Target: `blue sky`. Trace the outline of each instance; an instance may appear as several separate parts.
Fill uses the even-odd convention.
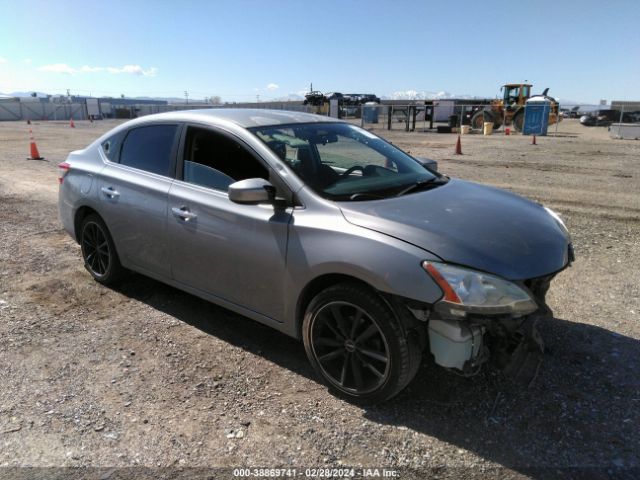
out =
[[[264,100],[305,93],[311,81],[321,91],[376,93],[380,96],[391,96],[396,92],[447,92],[458,95],[495,96],[503,83],[530,80],[536,93],[549,86],[551,96],[593,104],[602,99],[640,99],[640,0],[627,0],[450,1],[268,0],[80,1],[0,0],[0,92],[32,91],[85,94],[119,96],[182,96],[186,89],[192,99],[218,95],[223,101]]]

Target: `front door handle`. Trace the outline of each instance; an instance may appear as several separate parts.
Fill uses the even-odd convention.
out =
[[[190,211],[187,207],[183,206],[184,207],[174,207],[172,208],[172,212],[175,216],[180,218],[184,220],[184,221],[188,221],[197,217],[197,214],[194,213]]]
[[[106,196],[112,199],[117,197],[121,194],[116,190],[112,188],[114,187],[102,187],[101,190]]]

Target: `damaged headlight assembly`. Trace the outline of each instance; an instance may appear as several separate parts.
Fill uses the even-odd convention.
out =
[[[532,313],[538,309],[538,305],[529,293],[516,284],[497,276],[482,272],[438,262],[424,261],[421,265],[443,291],[443,298],[435,304],[435,310],[444,316],[462,318],[466,317],[468,313],[482,315],[510,315],[515,318]]]
[[[542,346],[536,342],[535,323],[529,330],[521,328],[534,316],[527,316],[538,310],[539,306],[527,289],[515,283],[488,273],[438,262],[424,261],[421,265],[443,291],[443,296],[433,307],[435,316],[429,319],[428,334],[430,350],[437,364],[466,376],[477,374],[480,366],[493,355],[496,365],[504,372],[516,377],[524,371],[535,373],[539,364]],[[534,377],[525,372],[526,382]],[[490,317],[479,323],[478,317]]]

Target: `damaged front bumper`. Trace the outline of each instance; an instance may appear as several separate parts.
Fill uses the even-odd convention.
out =
[[[537,328],[539,321],[550,315],[546,314],[535,314],[527,317],[519,328],[508,336],[495,338],[490,336],[489,340],[494,342],[489,348],[492,352],[491,360],[494,366],[503,372],[506,376],[523,383],[529,384],[536,378],[544,352],[544,344]]]
[[[538,329],[539,322],[546,318],[552,318],[552,312],[544,301],[552,276],[526,282],[527,288],[533,293],[539,308],[531,314],[516,318],[506,315],[491,316],[469,315],[463,319],[435,316],[429,318],[427,330],[430,350],[434,357],[436,363],[457,373],[468,376],[478,373],[483,364],[488,363],[508,377],[525,384],[530,384],[536,376],[540,366],[544,352],[544,343]]]
[[[466,320],[430,319],[428,327],[429,347],[437,364],[466,376],[476,375],[484,363],[489,363],[510,378],[528,384],[535,378],[541,362],[544,351],[544,344],[536,326],[541,319],[549,316],[548,312],[536,313],[516,319],[508,318],[471,318]]]

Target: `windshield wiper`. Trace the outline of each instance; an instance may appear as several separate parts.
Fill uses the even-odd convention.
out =
[[[363,192],[360,193],[356,193],[350,196],[348,200],[355,201],[359,200],[378,199],[382,199],[386,197],[379,195],[371,193]]]
[[[448,179],[443,176],[439,177],[434,177],[424,180],[420,180],[404,188],[394,196],[398,197],[427,186],[439,186],[447,183]]]

